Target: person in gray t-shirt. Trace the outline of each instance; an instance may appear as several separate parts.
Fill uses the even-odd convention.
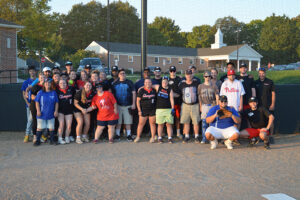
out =
[[[211,74],[209,71],[205,71],[203,75],[204,77],[204,83],[199,85],[198,88],[198,95],[200,107],[202,124],[202,139],[201,144],[208,143],[208,142],[205,136],[205,132],[208,127],[209,124],[206,123],[206,116],[210,108],[216,105],[218,105],[219,94],[219,90],[217,86],[211,82]]]

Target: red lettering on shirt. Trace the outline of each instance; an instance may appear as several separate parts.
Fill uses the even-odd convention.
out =
[[[240,89],[231,88],[225,87],[224,90],[225,88],[225,92],[229,92],[229,93],[233,92],[237,92],[238,94],[239,90]]]

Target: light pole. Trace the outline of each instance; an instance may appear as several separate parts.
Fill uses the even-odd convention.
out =
[[[146,68],[147,58],[147,23],[147,0],[141,0],[141,13],[142,17],[141,30],[141,78],[143,78],[143,73],[145,66]]]
[[[109,70],[110,68],[110,43],[109,45],[110,41],[110,7],[109,0],[107,0],[107,66]]]
[[[238,45],[239,37],[239,32],[242,30],[239,28],[236,30],[237,34],[237,71],[239,71],[239,49]]]

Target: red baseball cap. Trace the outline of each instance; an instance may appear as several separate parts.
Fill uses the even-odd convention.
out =
[[[233,70],[229,70],[227,73],[227,75],[235,75],[235,71]]]

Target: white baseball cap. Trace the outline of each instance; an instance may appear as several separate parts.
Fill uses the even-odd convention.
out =
[[[43,70],[43,72],[47,71],[51,71],[51,68],[47,67],[44,67]]]

